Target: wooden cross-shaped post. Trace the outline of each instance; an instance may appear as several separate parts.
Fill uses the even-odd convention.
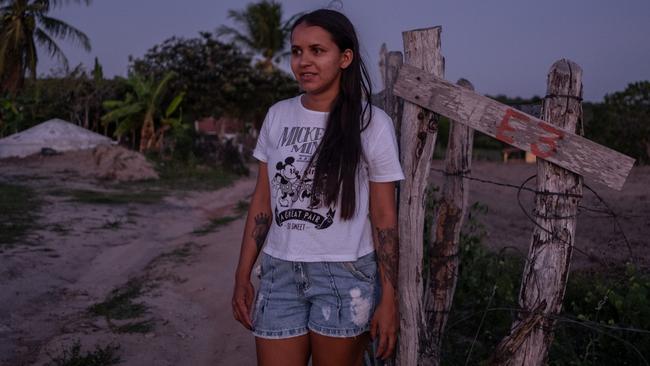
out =
[[[514,109],[508,106],[442,79],[415,67],[405,64],[400,70],[399,76],[394,88],[395,95],[415,104],[459,122],[522,150],[531,152],[538,157],[617,190],[621,190],[626,179],[634,163],[634,159],[568,131],[555,127],[547,122]]]
[[[405,111],[415,105],[440,114],[539,157],[540,172],[544,172],[538,186],[538,200],[545,215],[538,224],[544,230],[534,233],[532,248],[538,257],[540,251],[547,251],[549,260],[542,264],[551,268],[535,267],[535,259],[530,259],[526,270],[538,279],[557,269],[557,274],[547,285],[546,290],[534,292],[532,301],[527,290],[531,285],[523,281],[519,304],[530,316],[520,319],[513,330],[515,334],[505,339],[492,362],[496,364],[525,364],[538,365],[543,363],[549,342],[539,342],[540,337],[550,339],[549,332],[537,329],[551,315],[557,314],[561,306],[575,230],[575,213],[581,189],[581,175],[617,190],[621,189],[634,163],[634,159],[588,140],[568,130],[575,127],[575,120],[580,118],[574,106],[580,104],[581,90],[579,66],[561,60],[549,77],[557,87],[549,88],[550,98],[567,98],[562,111],[553,102],[545,106],[545,118],[555,122],[562,118],[573,123],[560,123],[559,127],[444,80],[409,64],[402,65],[393,93],[406,100]],[[418,324],[417,318],[422,315],[422,305],[416,301],[414,307],[402,307],[402,311],[414,309],[414,321],[401,322],[409,337],[400,341],[400,365],[415,365],[413,353],[421,353],[422,330],[437,325],[444,328],[444,322],[439,324],[429,319],[430,324]],[[402,199],[400,203],[400,228],[417,228],[417,221],[412,217],[405,217],[411,224],[402,224],[402,205],[411,201]],[[419,262],[410,257],[401,258],[401,271],[415,264],[415,274],[419,271]],[[415,276],[415,283],[400,289],[401,294],[410,294],[409,287],[421,291],[419,277]],[[433,354],[419,358],[427,364],[434,364],[439,360],[435,356],[436,346],[430,349]],[[404,165],[413,150],[413,146],[403,148]],[[421,174],[415,179],[407,180],[405,186],[410,187],[427,174]],[[407,238],[418,238],[418,233],[405,229]],[[559,215],[554,211],[561,205],[569,215]],[[558,184],[556,176],[575,178]],[[557,239],[555,233],[565,232],[566,238]],[[399,254],[408,253],[414,249],[405,247]],[[515,351],[526,344],[525,354]],[[413,334],[418,325],[421,329],[417,337]],[[422,243],[414,240],[416,251]],[[560,230],[558,225],[566,225],[567,231]],[[555,196],[545,200],[546,194]],[[561,168],[577,174],[572,175]],[[410,172],[408,164],[404,170]],[[413,338],[417,339],[410,348]],[[559,217],[564,221],[556,223]],[[535,340],[527,335],[535,335]],[[571,204],[564,204],[567,199]]]

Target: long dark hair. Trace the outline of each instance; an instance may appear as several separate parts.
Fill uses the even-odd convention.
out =
[[[325,205],[336,204],[339,194],[341,195],[341,207],[340,217],[344,220],[352,218],[356,210],[356,181],[357,171],[362,152],[361,133],[368,125],[372,117],[371,99],[372,91],[368,73],[360,54],[358,39],[354,27],[347,17],[339,12],[327,9],[321,9],[306,14],[297,19],[293,25],[292,32],[300,24],[320,27],[326,30],[341,51],[349,49],[353,52],[352,63],[342,71],[339,92],[330,110],[324,134],[309,164],[315,166],[313,196],[323,196]]]

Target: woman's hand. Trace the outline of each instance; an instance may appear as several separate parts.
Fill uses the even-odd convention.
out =
[[[252,322],[250,316],[254,295],[254,288],[250,280],[245,281],[236,281],[233,293],[232,304],[234,318],[238,321],[245,327],[250,330],[252,330]]]
[[[375,357],[385,360],[392,356],[396,345],[399,326],[399,318],[398,305],[394,298],[388,299],[383,296],[381,301],[374,312],[370,327],[371,338],[374,340],[378,335],[379,339]]]

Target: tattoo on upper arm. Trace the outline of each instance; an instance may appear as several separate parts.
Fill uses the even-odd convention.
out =
[[[269,230],[271,225],[271,218],[269,214],[263,213],[259,213],[254,217],[255,225],[252,234],[254,240],[255,240],[258,251],[258,253],[264,243]]]
[[[377,227],[376,229],[378,242],[378,246],[377,251],[379,264],[383,270],[384,279],[388,281],[397,292],[399,259],[399,245],[398,232],[397,228],[388,228],[382,229]]]

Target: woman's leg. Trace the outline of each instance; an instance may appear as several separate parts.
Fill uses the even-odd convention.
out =
[[[257,362],[259,366],[307,366],[310,354],[310,343],[309,334],[305,335],[282,339],[267,339],[256,337]]]
[[[370,340],[369,333],[367,332],[355,337],[344,338],[323,336],[314,332],[309,332],[309,338],[311,343],[312,357],[312,366],[362,366],[364,352]]]

